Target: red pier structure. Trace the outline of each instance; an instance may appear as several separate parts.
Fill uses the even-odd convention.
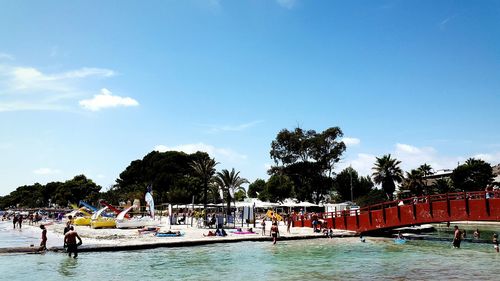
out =
[[[477,192],[466,192],[431,195],[388,202],[383,203],[366,207],[356,210],[351,210],[323,213],[319,214],[318,218],[324,222],[327,226],[336,229],[348,230],[360,233],[415,225],[429,223],[435,223],[455,221],[500,221],[500,192],[498,191],[487,193],[483,191]],[[294,220],[294,226],[312,227],[311,217],[301,218],[297,216],[298,221]]]

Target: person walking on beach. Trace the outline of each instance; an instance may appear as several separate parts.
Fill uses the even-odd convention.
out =
[[[42,251],[46,250],[47,235],[47,231],[44,225],[40,225],[40,229],[42,229],[41,243],[40,244],[39,251]]]
[[[15,230],[17,222],[18,218],[18,216],[16,215],[14,215],[13,220],[13,227]]]
[[[152,185],[148,185],[147,188],[147,190],[145,194],[145,198],[146,206],[150,215],[153,220],[155,219],[155,212]],[[174,222],[175,225],[175,219],[173,222]],[[172,223],[172,220],[171,221]]]
[[[261,224],[262,230],[262,236],[266,235],[266,219],[265,216],[262,220]]]
[[[272,225],[270,232],[271,232],[271,236],[273,237],[273,244],[276,244],[278,235],[279,234],[279,230],[278,226],[276,222],[275,221]]]
[[[454,228],[455,229],[454,234],[453,247],[456,248],[460,248],[461,241],[462,237],[462,234],[458,227],[458,226],[455,225]]]
[[[78,254],[78,250],[77,247],[82,244],[82,240],[81,238],[75,230],[74,232],[74,227],[70,225],[70,230],[69,232],[65,234],[64,243],[65,243],[65,247],[67,247],[68,256],[71,257],[71,253],[74,253],[74,258],[77,258]],[[77,244],[76,239],[80,240]]]

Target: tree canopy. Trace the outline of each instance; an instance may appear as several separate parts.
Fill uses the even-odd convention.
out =
[[[24,208],[28,208],[49,207],[49,204],[61,207],[68,207],[71,202],[76,204],[81,200],[92,202],[96,202],[98,199],[101,186],[95,184],[92,180],[87,178],[83,175],[76,175],[73,179],[63,182],[51,182],[44,185],[37,183],[31,185],[27,185],[19,187],[8,195],[0,198],[0,209],[4,209],[9,207]]]
[[[294,183],[290,194],[294,194],[296,198],[302,201],[312,201],[318,203],[324,199],[325,197],[333,188],[331,176],[335,165],[339,160],[346,147],[340,138],[344,135],[339,127],[331,127],[318,134],[315,130],[309,130],[305,131],[300,128],[296,128],[292,131],[285,129],[280,131],[271,145],[270,157],[274,160],[275,164],[269,171],[270,175],[285,175]]]
[[[334,186],[338,196],[339,196],[338,200],[343,201],[353,201],[361,196],[368,194],[373,187],[373,183],[369,176],[365,177],[359,177],[357,171],[351,167],[347,167],[338,174],[337,175],[334,181]],[[351,186],[352,188],[352,199],[351,196]]]
[[[239,176],[240,172],[236,172],[234,168],[230,171],[224,169],[216,174],[215,181],[217,183],[218,187],[222,189],[226,195],[227,209],[228,214],[230,214],[230,206],[231,200],[235,198],[235,192],[240,191],[244,191],[242,185],[249,182],[248,180]]]
[[[390,154],[379,157],[376,158],[375,166],[373,168],[374,172],[373,175],[374,183],[382,185],[382,189],[386,194],[390,201],[393,199],[393,194],[395,190],[396,186],[396,182],[401,183],[403,179],[403,173],[400,167],[401,161],[394,158],[391,158]]]
[[[196,202],[201,202],[203,195],[204,178],[196,170],[193,163],[199,163],[205,161],[209,161],[210,157],[205,152],[198,152],[191,154],[187,154],[183,152],[173,151],[162,152],[154,151],[146,155],[143,159],[132,161],[128,167],[121,173],[116,181],[117,183],[112,190],[114,197],[120,200],[124,200],[128,198],[143,198],[147,187],[150,183],[153,187],[154,192],[153,194],[155,201],[161,202],[180,203],[191,202],[194,195]]]
[[[264,191],[266,183],[266,181],[262,179],[256,179],[255,181],[248,186],[248,193],[247,191],[248,196],[252,198],[256,198]]]
[[[484,190],[487,185],[493,182],[493,172],[492,168],[490,164],[482,160],[473,158],[469,158],[464,164],[460,165],[452,171],[451,179],[456,189],[466,191],[477,191]]]

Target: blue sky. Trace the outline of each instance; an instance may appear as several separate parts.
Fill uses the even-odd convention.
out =
[[[435,169],[452,168],[469,157],[477,157],[494,164],[500,163],[500,1],[445,1],[221,0],[172,0],[168,1],[1,1],[0,7],[0,195],[5,195],[21,185],[69,179],[82,172],[107,189],[130,163],[153,150],[207,151],[220,163],[217,169],[234,168],[251,181],[267,177],[266,170],[273,162],[269,157],[270,143],[281,129],[299,127],[320,131],[338,125],[344,132],[348,146],[338,169],[351,165],[363,175],[370,174],[375,157],[390,153],[403,162],[402,167],[407,170],[429,162]]]

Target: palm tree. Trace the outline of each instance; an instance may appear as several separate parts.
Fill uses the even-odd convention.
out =
[[[215,167],[218,163],[207,155],[205,157],[199,158],[193,161],[190,165],[193,169],[196,175],[202,180],[203,186],[203,194],[204,194],[203,198],[205,214],[205,220],[206,222],[207,213],[206,208],[207,210],[207,195],[210,181],[212,180],[215,173],[216,172]]]
[[[425,191],[429,194],[431,192],[429,192],[427,183],[428,181],[427,177],[433,174],[432,170],[433,170],[431,166],[426,163],[422,164],[417,170],[421,172],[422,176],[422,180],[424,187]]]
[[[444,178],[440,178],[435,181],[432,187],[436,190],[437,193],[441,194],[455,191],[453,187],[453,185],[450,179]]]
[[[406,189],[410,190],[412,194],[419,196],[421,196],[423,192],[423,188],[424,184],[423,179],[423,174],[420,169],[415,169],[408,172],[406,172],[406,176],[403,181],[403,185]]]
[[[423,173],[422,174],[424,178],[428,176],[433,174],[433,171],[432,173],[433,168],[431,166],[426,163],[422,164],[417,170],[418,170]]]
[[[227,191],[227,214],[230,215],[230,206],[232,194],[234,194],[235,190],[242,190],[242,185],[249,182],[248,180],[239,176],[239,172],[235,172],[234,167],[230,172],[224,168],[221,172],[217,172],[217,175],[215,179],[216,182],[223,191]]]
[[[403,179],[403,173],[399,165],[401,162],[396,159],[392,158],[390,154],[388,154],[380,158],[376,158],[375,166],[372,169],[376,171],[372,174],[374,182],[377,184],[381,184],[383,190],[387,195],[390,200],[392,200],[396,185],[395,186],[395,182],[401,183]]]

